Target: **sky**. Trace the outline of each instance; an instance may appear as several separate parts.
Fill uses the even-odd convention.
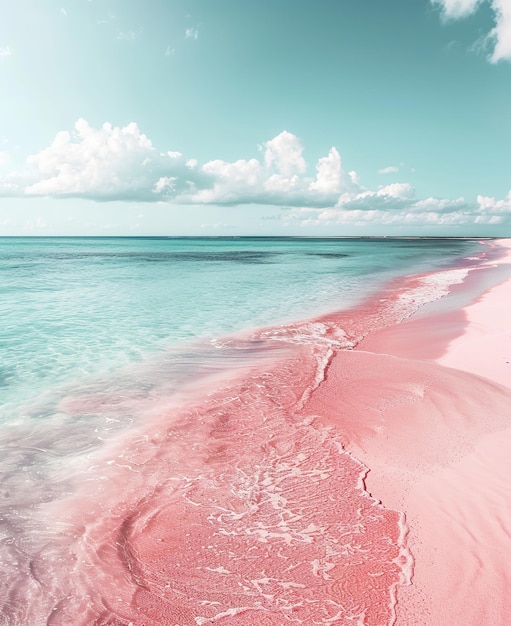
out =
[[[184,236],[290,235],[295,236],[370,235],[511,236],[511,0],[164,0],[0,0],[0,235],[151,235]]]

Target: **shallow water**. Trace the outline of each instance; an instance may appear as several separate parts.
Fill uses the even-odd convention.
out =
[[[177,344],[197,338],[212,338],[243,329],[300,318],[349,306],[393,276],[447,263],[453,258],[471,253],[477,244],[452,240],[430,242],[393,240],[209,239],[72,239],[4,238],[0,240],[0,381],[3,403],[25,401],[46,392],[55,384],[103,374],[127,364],[144,361],[147,356]]]

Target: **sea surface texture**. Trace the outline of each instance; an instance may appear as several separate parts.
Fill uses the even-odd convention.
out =
[[[333,354],[353,349],[367,334],[403,321],[423,305],[442,297],[488,254],[487,246],[469,240],[219,238],[215,239],[0,239],[0,625],[232,626],[329,625],[386,626],[394,624],[399,586],[409,582],[414,560],[406,545],[406,517],[366,491],[364,479],[368,469],[346,449],[359,430],[349,420],[349,401],[342,408],[344,429],[337,428],[328,399],[328,370]]]

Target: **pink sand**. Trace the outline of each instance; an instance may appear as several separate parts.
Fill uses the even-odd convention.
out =
[[[463,309],[464,316],[452,312],[414,320],[372,334],[359,345],[360,352],[342,356],[331,369],[328,383],[338,391],[329,395],[331,406],[322,406],[326,416],[346,429],[349,450],[371,468],[365,485],[388,506],[404,511],[409,529],[408,544],[415,560],[412,586],[399,589],[396,624],[428,626],[504,626],[511,623],[511,488],[508,478],[511,474],[511,325],[507,308],[511,300],[511,279],[485,292],[477,301]],[[339,417],[339,406],[343,406],[344,389],[349,388],[349,420],[344,424]],[[500,263],[510,263],[511,255],[509,251]],[[510,241],[500,241],[500,245],[510,249]],[[446,329],[453,333],[450,343]]]
[[[437,361],[443,365],[474,373],[511,388],[511,280],[489,290],[475,303],[465,308],[465,312],[468,323],[467,329],[462,337],[451,342],[448,347],[447,352]],[[501,263],[511,263],[511,240],[501,240],[501,245],[506,247],[508,251]]]

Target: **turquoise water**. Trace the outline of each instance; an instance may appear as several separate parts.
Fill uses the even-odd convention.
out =
[[[298,319],[331,310],[346,308],[393,276],[439,267],[480,247],[475,242],[458,240],[332,239],[242,238],[238,239],[0,238],[0,409],[4,420],[15,418],[20,406],[30,404],[54,386],[92,376],[100,377],[122,366],[142,361],[150,355],[190,340],[200,338],[208,339],[252,327]]]

